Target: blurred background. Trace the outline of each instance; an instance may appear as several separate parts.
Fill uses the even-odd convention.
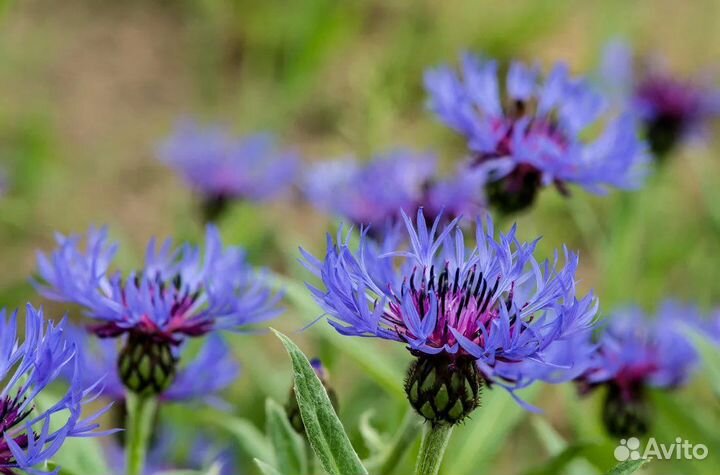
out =
[[[604,43],[619,34],[641,52],[662,55],[679,75],[718,69],[720,65],[720,0],[680,3],[668,0],[584,2],[539,0],[495,1],[262,0],[130,0],[123,2],[77,0],[0,1],[0,160],[3,194],[0,203],[0,305],[13,308],[39,300],[29,283],[37,249],[50,250],[54,232],[82,233],[91,225],[108,224],[112,236],[123,244],[121,260],[128,270],[140,264],[146,241],[153,236],[200,241],[204,230],[197,218],[193,194],[175,174],[156,159],[157,146],[180,117],[227,123],[239,134],[270,129],[312,161],[353,154],[364,157],[397,145],[437,151],[448,168],[465,154],[465,140],[437,122],[426,110],[421,74],[429,66],[456,61],[460,51],[471,50],[504,60],[515,58],[540,62],[547,71],[554,61],[566,61],[576,74],[595,70]],[[563,244],[581,252],[581,290],[596,289],[604,314],[621,304],[636,302],[652,312],[662,298],[673,297],[712,307],[720,303],[720,142],[713,133],[704,141],[684,146],[636,192],[594,197],[576,188],[568,200],[551,190],[544,191],[534,211],[516,217],[524,239],[543,235],[539,253],[546,256]],[[570,444],[588,444],[587,456],[561,472],[594,473],[613,465],[614,441],[607,439],[597,421],[599,396],[578,402],[572,386],[533,388],[526,397],[545,411],[543,418],[523,411],[500,389],[486,394],[483,408],[455,434],[443,471],[447,475],[490,473],[529,474]],[[372,423],[380,433],[391,433],[405,409],[401,381],[410,357],[401,347],[364,340],[341,340],[323,322],[295,337],[305,352],[325,359],[341,401],[340,415],[362,456],[369,454],[358,429],[364,410],[374,408]],[[310,276],[296,263],[298,245],[322,253],[324,233],[338,224],[294,198],[264,206],[237,203],[219,225],[227,241],[248,247],[252,260],[295,279],[288,286],[288,310],[275,326],[293,333],[321,314],[298,283]],[[711,455],[703,462],[666,461],[650,465],[646,473],[714,473],[720,456],[720,407],[705,372],[679,394],[657,394],[656,438],[670,442],[679,437],[708,445]],[[291,380],[289,362],[274,336],[229,336],[245,374],[227,396],[235,415],[263,428],[263,401],[268,396],[284,403]],[[167,406],[164,416],[182,428],[188,418],[200,418],[211,428],[214,410],[205,408],[187,416],[187,408]],[[250,458],[231,430],[218,429],[227,443],[238,444],[237,457],[247,473],[254,473]],[[44,302],[54,316],[76,309]],[[406,456],[404,467],[412,467],[413,455]]]

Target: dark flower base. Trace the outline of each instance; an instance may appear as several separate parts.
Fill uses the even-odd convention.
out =
[[[480,405],[480,397],[483,383],[474,360],[466,357],[459,357],[453,360],[447,355],[426,355],[422,354],[410,366],[405,384],[405,390],[411,406],[422,416],[433,425],[447,423],[453,425],[461,422]]]
[[[541,182],[539,173],[535,168],[525,165],[520,165],[513,172],[499,180],[486,183],[485,187],[488,203],[494,208],[501,213],[507,215],[522,211],[530,207],[534,202],[539,191]]]
[[[200,211],[202,220],[205,224],[217,222],[225,213],[229,207],[230,201],[226,196],[218,195],[217,196],[205,198],[202,202]]]
[[[676,146],[681,136],[683,123],[682,119],[674,116],[661,116],[646,123],[647,131],[647,139],[652,153],[658,161],[663,161]]]
[[[302,419],[295,392],[294,387],[290,389],[288,401],[285,407],[286,414],[291,425],[296,432],[302,436],[306,435],[305,427]],[[332,405],[337,413],[339,406],[337,395],[333,388],[326,385],[324,381],[322,381]]]
[[[641,437],[647,434],[650,427],[652,412],[651,406],[646,399],[643,391],[639,389],[632,392],[632,397],[628,398],[626,394],[618,386],[613,384],[608,389],[603,408],[602,416],[603,422],[607,430],[610,435],[618,438],[637,437]]]
[[[126,388],[140,395],[158,395],[165,391],[172,383],[175,377],[177,360],[172,352],[171,343],[163,341],[158,341],[151,336],[132,332],[128,337],[126,344],[118,356],[118,368],[121,379]]]

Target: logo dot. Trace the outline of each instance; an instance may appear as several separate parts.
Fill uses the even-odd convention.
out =
[[[640,441],[638,438],[632,437],[627,440],[627,447],[631,450],[635,450],[639,449],[640,445]]]
[[[621,462],[626,461],[628,460],[630,456],[630,452],[627,447],[623,446],[625,445],[621,445],[617,447],[616,447],[614,451],[614,456],[617,461]]]

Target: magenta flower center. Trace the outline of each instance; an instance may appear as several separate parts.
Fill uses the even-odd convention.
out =
[[[401,295],[390,302],[385,318],[390,321],[398,335],[406,341],[418,338],[407,325],[404,304],[405,297],[408,293],[413,306],[420,318],[425,319],[433,311],[437,311],[437,319],[434,329],[426,341],[429,346],[440,349],[447,345],[452,346],[458,343],[452,329],[477,345],[482,346],[489,327],[499,314],[498,303],[494,302],[500,279],[496,278],[493,284],[489,284],[482,272],[477,272],[473,268],[463,279],[458,268],[452,276],[447,265],[438,276],[433,265],[428,273],[424,271],[418,279],[415,269],[407,281],[403,283]],[[509,303],[512,299],[512,291],[507,299]]]
[[[28,435],[24,434],[15,435],[11,435],[11,429],[21,423],[30,415],[32,408],[22,411],[21,407],[24,401],[15,398],[6,397],[0,401],[0,433],[5,436],[0,438],[0,466],[13,464],[14,459],[6,439],[11,438],[20,447],[24,449],[28,447]],[[0,474],[7,475],[5,474],[13,475],[13,473],[7,469],[0,468]]]

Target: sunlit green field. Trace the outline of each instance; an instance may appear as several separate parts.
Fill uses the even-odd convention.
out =
[[[397,145],[436,150],[448,169],[465,155],[465,140],[438,123],[426,109],[421,75],[428,66],[455,61],[464,49],[504,59],[539,61],[547,69],[556,60],[566,61],[577,74],[594,70],[603,44],[617,34],[631,40],[638,49],[663,55],[680,74],[720,68],[720,1],[681,3],[668,1],[604,2],[513,1],[454,1],[300,0],[294,1],[191,0],[67,1],[18,0],[0,2],[0,164],[7,170],[9,190],[0,201],[0,306],[11,308],[43,303],[49,316],[60,317],[69,307],[41,300],[28,282],[35,268],[35,250],[52,248],[54,232],[82,233],[91,225],[108,225],[111,235],[122,244],[121,261],[127,270],[139,265],[150,236],[200,242],[204,233],[189,189],[155,157],[155,149],[177,118],[188,116],[229,123],[239,134],[270,129],[298,148],[308,161],[354,154],[364,157]],[[637,191],[594,197],[576,188],[569,199],[546,189],[534,210],[516,217],[521,238],[541,236],[540,257],[565,244],[580,251],[581,291],[596,290],[604,315],[620,304],[637,303],[651,311],[667,297],[691,301],[708,310],[720,303],[720,141],[714,133],[706,141],[685,145]],[[323,321],[300,333],[300,329],[322,314],[301,283],[312,278],[298,262],[298,245],[321,255],[326,233],[339,225],[296,198],[261,206],[237,203],[219,224],[225,241],[247,247],[254,263],[266,265],[284,277],[277,282],[286,292],[286,313],[272,325],[292,337],[306,354],[324,359],[340,400],[339,416],[362,458],[372,455],[366,440],[370,426],[388,440],[407,409],[402,382],[411,357],[401,346],[380,341],[340,337]],[[521,394],[545,412],[540,416],[525,411],[500,389],[484,392],[482,407],[455,432],[441,471],[443,475],[516,474],[601,474],[613,466],[616,442],[605,435],[599,420],[600,393],[580,401],[573,385],[536,385]],[[225,335],[243,366],[242,376],[226,395],[232,416],[207,406],[164,406],[160,417],[189,439],[199,428],[221,446],[232,445],[241,474],[259,473],[252,461],[263,441],[265,399],[285,403],[292,380],[290,363],[280,343],[271,333],[251,336]],[[671,443],[676,437],[707,445],[710,455],[703,461],[657,461],[642,470],[648,474],[715,474],[720,463],[720,359],[716,349],[708,349],[703,368],[689,386],[677,392],[652,394],[657,412],[652,436]],[[90,458],[84,445],[72,443],[60,455],[77,465],[77,449]],[[415,446],[394,473],[413,473]],[[78,320],[81,311],[70,307],[69,318]]]

